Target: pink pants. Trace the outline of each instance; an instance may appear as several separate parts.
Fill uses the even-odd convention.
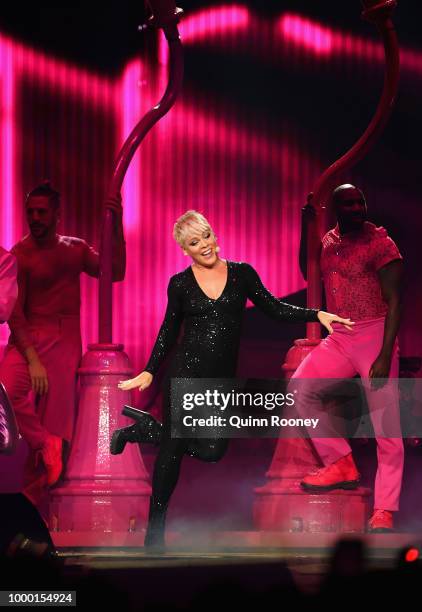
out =
[[[370,368],[381,350],[384,331],[384,317],[365,321],[356,322],[352,331],[339,324],[333,324],[334,332],[323,340],[305,359],[292,376],[292,380],[296,378],[304,379],[321,378],[329,379],[340,378],[352,378],[358,373],[361,377],[376,438],[378,464],[375,485],[375,508],[393,511],[398,510],[403,470],[404,454],[403,441],[401,437],[400,418],[397,383],[392,380],[382,389],[372,391],[368,377]],[[350,444],[343,438],[327,437],[321,438],[313,438],[312,442],[324,465],[328,465],[351,452]],[[397,340],[393,352],[390,374],[390,379],[397,379],[399,372],[399,350]],[[305,402],[299,399],[307,394],[300,392],[294,404],[301,416],[319,416],[314,414],[310,415]],[[329,429],[329,425],[325,424],[324,435]],[[385,431],[393,432],[386,435]]]
[[[30,330],[34,345],[42,363],[46,369],[49,387],[47,394],[37,398],[35,402],[30,400],[31,384],[27,362],[17,348],[11,344],[6,347],[4,358],[0,365],[0,380],[5,386],[14,409],[20,433],[30,448],[24,476],[25,493],[33,488],[40,489],[45,483],[45,471],[36,460],[37,452],[43,445],[48,434],[53,434],[70,442],[73,434],[76,406],[76,376],[81,354],[80,317],[66,316],[31,321]],[[35,493],[27,495],[36,503],[39,495]]]

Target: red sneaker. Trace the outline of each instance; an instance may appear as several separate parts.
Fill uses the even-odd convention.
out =
[[[307,491],[324,492],[336,489],[354,489],[358,487],[360,478],[360,474],[358,472],[351,453],[348,454],[333,463],[305,476],[301,483],[301,487]]]
[[[393,531],[393,516],[392,512],[386,510],[378,509],[374,509],[374,512],[368,523],[368,531],[371,533],[387,533]]]
[[[41,456],[47,471],[47,483],[50,487],[57,482],[63,469],[62,456],[62,440],[60,437],[53,435],[49,435],[47,438],[45,443],[41,450]]]

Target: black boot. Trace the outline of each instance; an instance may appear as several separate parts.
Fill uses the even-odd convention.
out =
[[[155,500],[151,496],[150,503],[148,525],[144,541],[144,547],[148,553],[149,552],[159,554],[163,553],[165,550],[165,523],[168,504],[163,504]]]
[[[113,433],[110,444],[110,450],[111,454],[118,454],[122,453],[127,442],[148,443],[155,445],[160,445],[162,434],[162,424],[157,421],[153,416],[148,413],[129,406],[125,406],[121,413],[137,421],[134,425],[119,429]]]
[[[110,443],[110,453],[114,455],[121,454],[125,447],[127,442],[140,442],[140,434],[137,423],[135,424],[124,428],[118,429],[113,433]]]
[[[161,443],[162,435],[162,424],[154,418],[151,414],[127,405],[125,405],[122,411],[122,414],[135,420],[141,437],[140,442],[150,443],[157,446]]]

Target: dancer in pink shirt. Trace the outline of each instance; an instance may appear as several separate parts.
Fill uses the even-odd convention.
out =
[[[363,193],[353,185],[345,184],[335,189],[332,198],[339,223],[323,237],[321,248],[321,270],[325,289],[327,309],[355,322],[353,329],[347,329],[334,323],[333,332],[308,355],[293,375],[292,379],[349,378],[359,374],[363,383],[377,444],[378,467],[376,476],[374,512],[369,522],[369,530],[375,532],[388,531],[393,528],[393,512],[398,510],[402,478],[404,453],[401,435],[397,379],[399,372],[397,335],[400,319],[400,281],[402,273],[402,257],[397,247],[384,228],[376,226],[366,220],[367,208]],[[305,476],[301,484],[306,491],[323,492],[338,488],[356,488],[360,477],[353,460],[349,443],[343,438],[326,436],[311,439],[325,467]],[[301,269],[305,269],[305,231],[303,231],[301,245]],[[295,402],[298,410],[304,414],[310,407],[300,400]],[[305,214],[314,214],[309,203],[304,210]],[[384,434],[386,424],[390,434]]]
[[[35,503],[39,502],[47,485],[51,486],[58,480],[62,471],[62,442],[71,442],[74,425],[76,373],[81,356],[80,311],[80,274],[84,272],[96,278],[99,274],[99,254],[82,239],[57,234],[57,227],[60,217],[60,196],[47,182],[29,192],[26,202],[26,215],[30,232],[11,249],[18,262],[18,276],[19,296],[9,322],[11,332],[4,359],[0,365],[0,381],[4,384],[14,408],[20,432],[28,444],[30,450],[25,470],[24,493]],[[125,272],[125,246],[122,223],[122,211],[120,199],[107,200],[106,206],[112,209],[115,216],[113,281],[123,280]],[[28,396],[32,388],[36,399],[35,406]]]

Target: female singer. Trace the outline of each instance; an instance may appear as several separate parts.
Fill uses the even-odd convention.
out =
[[[323,311],[297,307],[283,302],[272,295],[263,285],[256,271],[248,263],[239,263],[220,259],[216,236],[207,220],[196,211],[189,210],[176,221],[173,236],[186,256],[192,257],[192,264],[183,271],[171,277],[168,286],[168,304],[164,319],[147,365],[137,377],[119,383],[119,389],[126,390],[137,388],[144,390],[149,386],[163,361],[177,341],[182,322],[184,323],[184,333],[169,367],[168,378],[229,378],[235,376],[242,318],[247,298],[270,317],[283,321],[319,321],[331,334],[333,321],[341,323],[351,329],[351,321]],[[228,440],[223,438],[203,439],[186,439],[172,438],[170,431],[170,385],[168,381],[164,395],[163,426],[147,413],[128,407],[122,412],[138,421],[135,425],[114,431],[111,442],[111,453],[118,454],[122,452],[127,442],[149,442],[160,446],[154,468],[148,525],[145,541],[145,547],[160,549],[164,547],[164,530],[166,513],[171,496],[177,483],[183,456],[187,454],[204,461],[219,461],[227,449]]]

